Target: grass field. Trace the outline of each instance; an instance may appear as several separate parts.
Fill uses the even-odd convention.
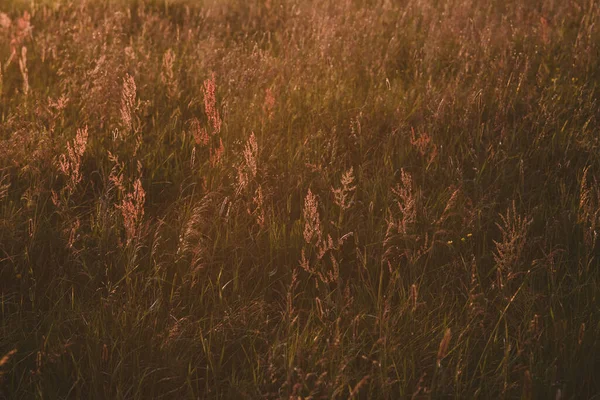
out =
[[[81,0],[5,0],[0,5],[0,399],[168,399],[193,398],[252,399],[437,399],[444,398],[599,399],[600,387],[600,4],[593,0],[543,1],[497,0]]]

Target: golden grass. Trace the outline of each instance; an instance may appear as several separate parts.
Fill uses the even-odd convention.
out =
[[[0,4],[0,356],[0,398],[291,398],[592,398],[599,395],[600,280],[598,230],[600,219],[599,153],[600,9],[593,1],[357,0],[251,0],[191,1],[187,0],[12,1]]]

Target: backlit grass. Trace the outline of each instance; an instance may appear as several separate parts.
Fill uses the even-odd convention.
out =
[[[23,1],[3,1],[0,10],[0,397],[13,399],[284,398],[523,398],[583,399],[599,396],[600,346],[600,130],[600,6],[593,1],[387,0]]]

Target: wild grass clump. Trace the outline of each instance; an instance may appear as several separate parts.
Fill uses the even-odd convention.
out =
[[[168,1],[148,0],[14,2],[2,2],[0,12],[0,398],[518,398],[591,398],[600,394],[597,372],[600,368],[600,130],[600,8],[594,1],[546,2],[450,0],[283,1],[279,0]]]

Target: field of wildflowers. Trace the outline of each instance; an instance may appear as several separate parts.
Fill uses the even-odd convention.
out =
[[[600,4],[592,0],[543,1],[495,0],[5,0],[0,3],[0,398],[165,399],[179,398],[276,399],[522,398],[584,399],[600,397],[600,133]]]

